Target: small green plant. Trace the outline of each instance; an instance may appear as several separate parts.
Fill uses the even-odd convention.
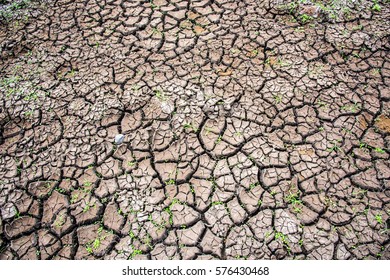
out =
[[[378,0],[374,0],[374,4],[371,9],[375,12],[379,12],[381,11],[381,7],[378,2]]]
[[[251,55],[252,57],[256,57],[258,54],[258,50],[256,49],[251,51]]]
[[[328,207],[336,208],[337,207],[337,203],[333,200],[332,199],[332,198],[327,196],[323,199],[325,200],[325,205]]]
[[[288,195],[286,197],[287,202],[292,205],[294,213],[301,213],[302,211],[302,202],[299,198],[300,194],[300,191],[298,191],[294,192],[290,190]]]
[[[273,95],[273,96],[275,103],[275,104],[279,104],[282,100],[282,96],[280,95]]]
[[[260,183],[258,182],[254,183],[252,183],[249,185],[249,189],[252,190],[256,187],[260,185]]]
[[[71,197],[70,203],[72,204],[76,202],[78,200],[79,196],[79,194],[73,194]]]
[[[101,242],[99,238],[96,238],[93,243],[93,249],[95,250],[99,248],[101,244]]]
[[[90,187],[92,184],[93,183],[89,181],[85,181],[83,184],[83,186],[88,187]]]
[[[183,125],[184,129],[192,129],[192,131],[196,133],[198,131],[198,127],[197,129],[192,123],[186,123]]]
[[[377,147],[373,150],[376,152],[380,153],[384,153],[386,152],[382,149],[378,147]]]
[[[152,27],[152,34],[162,35],[162,31],[158,30],[155,26],[153,29]]]
[[[93,240],[88,242],[85,246],[88,253],[91,254],[95,251],[99,249],[101,245],[101,242],[106,239],[109,235],[113,233],[114,232],[105,231],[108,234],[104,235],[103,233],[103,229],[104,230],[103,225],[100,225],[100,226],[97,231],[97,237]],[[102,223],[101,221],[100,223]]]
[[[176,199],[173,199],[170,205],[164,209],[165,212],[169,214],[169,222],[171,226],[173,223],[173,217],[172,208],[175,204],[179,203],[180,205],[181,203],[178,199],[174,198]]]
[[[213,203],[212,201],[212,206],[218,205],[222,205],[225,204],[221,201],[214,201]]]
[[[175,180],[174,179],[170,179],[166,181],[165,184],[168,185],[174,185],[175,184]]]
[[[381,214],[376,214],[375,216],[375,220],[380,224],[382,224],[383,223],[382,216]]]
[[[287,67],[291,65],[290,63],[283,60],[279,57],[278,56],[277,63],[276,61],[277,65],[279,65],[281,67]]]
[[[93,250],[90,244],[87,244],[86,247],[86,251],[89,253],[87,254],[92,254],[93,252]]]
[[[327,109],[329,105],[320,99],[317,101],[317,105],[320,107],[318,108],[322,108]]]
[[[356,102],[352,105],[350,105],[342,106],[341,109],[344,110],[354,113],[360,110],[361,106]]]
[[[375,147],[371,146],[366,143],[362,142],[359,143],[359,148],[365,150],[363,151],[369,152],[370,150],[372,151],[376,151],[374,152],[380,153],[382,154],[386,152],[385,150],[379,147]]]
[[[135,239],[136,237],[135,233],[131,230],[130,229],[129,234],[130,238]]]
[[[157,231],[165,229],[167,224],[166,221],[162,220],[159,221],[161,222],[158,222],[154,220],[153,219],[151,214],[149,214],[148,219],[153,225],[153,226],[157,228]],[[171,213],[171,211],[168,212]]]
[[[61,228],[65,223],[64,215],[62,214],[60,215],[59,215],[55,223],[55,225],[57,228]]]
[[[364,197],[367,193],[369,191],[365,190],[359,190],[357,191],[352,193],[353,196],[356,197]]]
[[[340,146],[337,144],[341,141],[339,140],[335,140],[334,139],[333,144],[330,148],[327,149],[328,152],[333,152],[333,151],[337,152],[341,152],[342,151]]]
[[[305,23],[312,20],[314,18],[312,17],[311,16],[307,14],[302,14],[300,18],[302,22],[302,23],[306,24]]]
[[[167,98],[164,93],[160,90],[154,90],[155,95],[157,99],[161,102],[167,101]]]
[[[91,206],[89,203],[90,202],[86,203],[86,204],[83,209],[83,213],[85,213],[90,210]]]
[[[28,8],[28,7],[31,3],[31,1],[29,0],[20,0],[18,1],[12,1],[12,3],[10,5],[6,6],[2,9],[0,9],[0,19],[5,19],[3,20],[9,21],[14,18],[15,18],[21,14],[21,10],[24,9]],[[28,18],[28,16],[26,14],[24,18],[27,16],[27,20]]]
[[[141,255],[142,253],[142,251],[138,249],[133,249],[132,253],[130,257],[132,259],[138,255]]]

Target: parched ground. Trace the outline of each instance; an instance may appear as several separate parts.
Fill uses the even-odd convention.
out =
[[[15,16],[3,16],[0,25],[0,259],[349,259],[390,259],[390,166],[389,162],[390,130],[390,56],[389,52],[390,8],[389,1],[374,1],[356,0],[328,9],[318,3],[292,4],[288,1],[224,0],[180,1],[176,0],[127,1],[62,0],[30,3]],[[124,143],[116,146],[113,138],[118,134],[126,135]]]

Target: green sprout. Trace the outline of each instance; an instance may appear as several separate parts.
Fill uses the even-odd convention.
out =
[[[383,223],[382,216],[381,214],[376,214],[375,216],[375,220],[380,224],[382,224]]]

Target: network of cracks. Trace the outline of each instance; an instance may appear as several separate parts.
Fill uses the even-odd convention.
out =
[[[390,195],[389,135],[390,131],[390,57],[389,53],[390,7],[384,0],[379,11],[372,10],[370,1],[355,1],[348,15],[333,19],[315,10],[309,19],[300,17],[301,9],[290,10],[276,1],[234,0],[73,1],[62,0],[39,4],[28,15],[0,23],[0,212],[0,259],[389,259]],[[114,144],[114,137],[119,134],[125,135],[123,144]],[[312,2],[302,7],[309,16]]]

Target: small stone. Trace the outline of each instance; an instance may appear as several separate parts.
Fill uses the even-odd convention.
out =
[[[17,210],[13,203],[7,203],[2,207],[1,211],[1,215],[3,220],[10,219],[17,215]]]
[[[140,223],[141,222],[148,220],[148,213],[144,212],[141,212],[137,213],[137,219]]]
[[[119,145],[123,143],[125,136],[126,135],[121,134],[117,134],[119,135],[116,135],[114,140],[115,144]]]
[[[171,104],[166,102],[164,102],[161,104],[161,108],[163,112],[167,114],[171,114],[173,112],[174,108],[175,107]]]

